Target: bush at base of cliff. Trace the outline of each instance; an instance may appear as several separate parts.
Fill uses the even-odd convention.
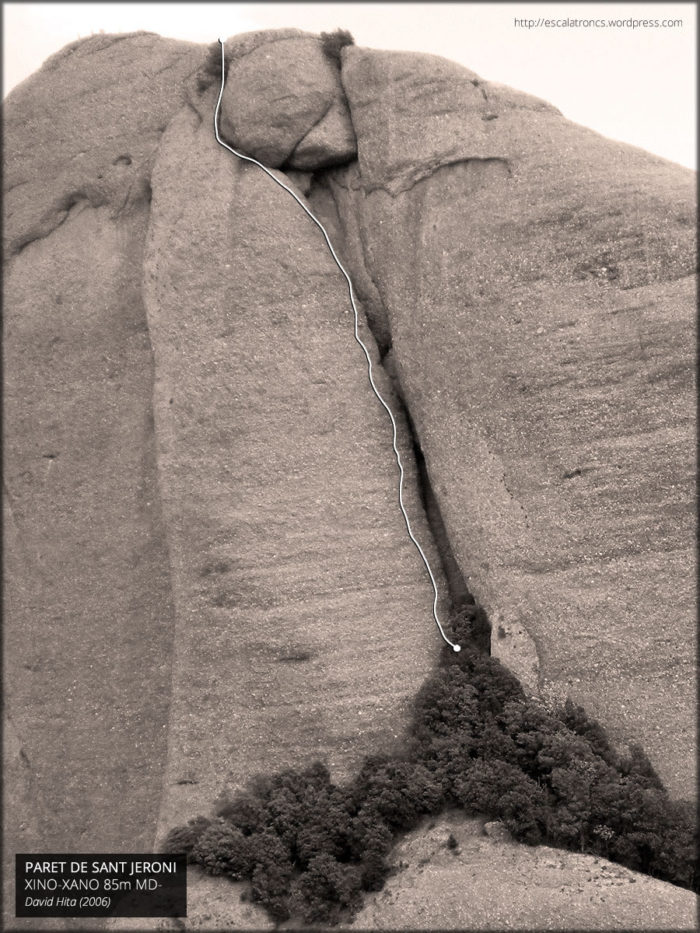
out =
[[[320,853],[311,860],[306,871],[295,881],[289,903],[290,914],[301,918],[305,923],[312,924],[319,923],[335,925],[345,916],[353,914],[361,905],[361,872],[357,866],[341,863],[326,853]]]
[[[429,677],[416,698],[409,740],[403,757],[375,756],[368,758],[353,781],[343,788],[332,784],[327,768],[319,762],[301,771],[290,770],[254,779],[247,791],[219,803],[214,821],[201,817],[170,832],[164,851],[182,852],[208,872],[251,882],[250,899],[264,906],[276,921],[294,918],[330,926],[349,919],[361,905],[362,891],[380,891],[389,873],[388,854],[399,835],[415,827],[423,817],[451,807],[501,820],[516,839],[529,844],[543,843],[595,854],[682,886],[698,889],[697,835],[693,808],[689,804],[671,801],[643,750],[633,745],[625,758],[616,756],[602,727],[569,701],[554,712],[527,698],[516,678],[496,660],[467,648],[460,653],[445,652],[442,665]],[[466,643],[465,632],[455,631],[455,637]]]

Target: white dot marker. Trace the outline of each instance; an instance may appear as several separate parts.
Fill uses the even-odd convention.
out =
[[[453,645],[453,649],[456,653],[457,652],[461,651],[461,646],[457,644],[455,644]]]

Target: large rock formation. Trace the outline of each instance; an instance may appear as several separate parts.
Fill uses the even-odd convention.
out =
[[[347,288],[318,230],[286,191],[215,143],[212,117],[219,87],[202,76],[206,48],[141,33],[96,37],[65,47],[9,96],[5,111],[5,656],[8,830],[5,851],[148,850],[168,827],[210,807],[215,795],[258,772],[325,756],[340,779],[367,753],[400,740],[409,699],[435,661],[441,643],[430,614],[432,587],[401,519],[389,420],[369,388],[365,359],[354,340]],[[220,126],[227,140],[277,169],[322,218],[353,279],[380,387],[397,414],[411,521],[438,573],[444,615],[470,590],[491,616],[494,651],[544,697],[568,693],[601,719],[618,742],[641,742],[676,796],[693,789],[692,356],[694,185],[693,173],[568,123],[554,108],[433,56],[344,48],[340,71],[322,55],[319,38],[284,30],[236,37],[225,44],[230,67]]]
[[[399,512],[391,423],[370,389],[365,358],[353,338],[345,283],[319,233],[293,199],[258,169],[230,156],[216,143],[209,123],[188,107],[179,112],[164,135],[152,179],[152,217],[144,261],[144,294],[155,358],[154,411],[159,453],[158,476],[165,513],[176,611],[175,682],[172,694],[168,792],[163,828],[194,807],[207,809],[224,780],[236,786],[251,774],[320,754],[329,757],[339,778],[367,752],[400,736],[406,702],[435,660],[439,640],[430,614],[431,586]],[[411,465],[406,502],[421,539],[428,540]],[[412,464],[410,442],[402,421],[402,458]],[[398,410],[388,378],[377,368],[384,393]],[[201,108],[209,116],[212,93]],[[375,342],[364,324],[365,341]]]
[[[358,162],[328,176],[339,214],[352,217],[353,265],[362,259],[387,318],[401,389],[417,432],[455,558],[492,622],[494,651],[540,693],[559,697],[569,694],[605,724],[618,742],[641,741],[674,793],[688,797],[694,793],[694,386],[695,191],[693,173],[634,148],[610,141],[563,119],[551,106],[513,91],[485,84],[458,66],[430,56],[344,49],[343,79],[358,140]]]
[[[346,286],[318,231],[284,190],[216,145],[210,122],[216,88],[198,101],[194,75],[207,50],[147,35],[92,39],[62,53],[14,93],[8,106],[6,346],[6,484],[17,546],[9,549],[7,681],[13,723],[32,769],[42,845],[56,848],[70,838],[103,848],[152,843],[159,800],[163,828],[209,807],[217,793],[255,773],[319,756],[329,758],[339,779],[367,753],[400,737],[408,700],[435,661],[439,640],[430,614],[432,587],[400,516],[389,419],[369,388],[365,359],[353,338]],[[407,467],[406,503],[429,554],[432,550],[417,494],[410,441],[399,413],[400,442]],[[58,127],[49,86],[75,102],[63,107]],[[392,385],[378,368],[381,386],[391,403]],[[84,103],[77,89],[94,88]]]

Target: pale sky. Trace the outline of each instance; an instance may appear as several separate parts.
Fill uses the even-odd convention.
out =
[[[558,107],[566,117],[612,138],[622,140],[689,167],[696,168],[696,3],[265,3],[3,3],[4,93],[35,71],[47,57],[72,40],[102,31],[109,33],[148,30],[164,36],[205,43],[255,29],[294,26],[314,32],[342,27],[350,30],[358,45],[373,48],[421,51],[440,55],[465,65],[485,79],[499,82],[539,96]],[[514,19],[683,20],[677,27],[638,26],[526,28],[515,26]]]

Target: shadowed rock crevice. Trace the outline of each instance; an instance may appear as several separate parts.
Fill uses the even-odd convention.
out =
[[[420,498],[439,558],[448,589],[451,607],[451,617],[468,620],[473,643],[481,652],[491,653],[491,625],[486,612],[471,592],[464,575],[454,555],[438,500],[433,488],[426,460],[415,425],[405,401],[391,351],[384,358],[382,365],[390,376],[410,434],[417,471],[417,476]]]
[[[356,210],[352,190],[360,179],[357,161],[346,166],[314,172],[300,180],[294,172],[294,181],[303,183],[303,191],[316,215],[326,228],[333,244],[352,281],[360,309],[378,346],[382,366],[394,387],[396,412],[405,422],[410,436],[415,463],[419,497],[447,585],[451,616],[468,616],[475,646],[490,655],[491,626],[486,613],[469,590],[465,577],[455,558],[437,498],[434,491],[416,427],[403,393],[392,350],[392,338],[388,315],[377,282],[372,275],[365,253],[366,238]],[[335,197],[341,188],[344,196]]]
[[[491,625],[486,612],[470,591],[465,578],[454,555],[439,504],[432,485],[426,461],[409,412],[404,406],[405,416],[412,436],[414,456],[416,460],[421,499],[426,516],[440,559],[449,592],[453,614],[458,617],[469,619],[472,641],[479,650],[491,654]]]

